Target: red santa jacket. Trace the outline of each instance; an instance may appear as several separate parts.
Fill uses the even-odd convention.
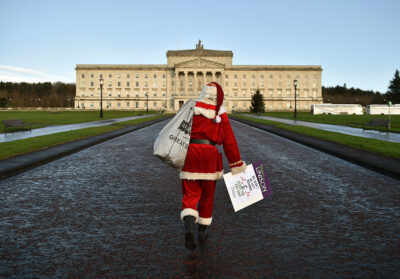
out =
[[[218,114],[221,118],[221,123],[214,123],[216,106],[202,102],[198,101],[194,109],[194,114],[191,134],[191,138],[200,139],[207,139],[219,145],[223,145],[224,153],[228,159],[229,165],[233,174],[241,172],[246,168],[246,164],[241,159],[239,149],[226,112],[222,105]],[[180,179],[201,180],[217,180],[222,178],[223,170],[222,155],[214,145],[198,144],[191,143],[188,148],[187,155],[184,166],[180,173]]]

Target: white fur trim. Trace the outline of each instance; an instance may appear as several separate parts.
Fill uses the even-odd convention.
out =
[[[198,223],[202,225],[207,225],[207,226],[211,225],[212,219],[212,217],[208,218],[204,218],[200,217],[198,219]]]
[[[180,174],[180,179],[195,180],[217,180],[221,179],[224,173],[223,171],[219,172],[211,173],[195,173],[183,171],[181,171]]]
[[[215,110],[212,110],[199,107],[195,107],[194,110],[194,115],[203,115],[205,117],[209,119],[211,119],[215,118]]]
[[[221,118],[218,114],[215,119],[216,124],[217,123],[220,123],[221,122]]]
[[[223,115],[221,114],[226,113],[226,111],[223,105],[222,104],[218,113],[218,115]]]
[[[243,161],[241,160],[230,164],[229,165],[230,167],[240,163]]]
[[[237,167],[235,167],[231,168],[232,175],[238,174],[244,171],[247,167],[246,163],[244,161],[243,164],[241,166]]]
[[[183,218],[186,216],[193,216],[197,219],[195,219],[195,223],[197,223],[199,219],[199,216],[198,211],[191,208],[186,208],[182,210],[180,216],[180,217],[183,222]]]
[[[205,104],[212,105],[216,106],[216,100],[206,99],[198,99],[197,102],[200,102]]]

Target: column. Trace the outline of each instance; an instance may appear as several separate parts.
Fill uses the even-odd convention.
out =
[[[184,71],[185,78],[184,79],[184,95],[187,95],[188,91],[188,72],[186,71]]]
[[[207,84],[206,75],[207,72],[205,71],[201,72],[203,73],[203,86]]]
[[[196,96],[198,95],[198,91],[197,76],[197,71],[193,71],[194,75],[193,81],[194,83],[194,95]]]
[[[214,70],[212,73],[212,81],[216,81],[215,76],[216,78]]]

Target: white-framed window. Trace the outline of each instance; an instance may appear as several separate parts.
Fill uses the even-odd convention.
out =
[[[81,78],[85,78],[85,74],[81,74]]]
[[[280,89],[278,89],[278,96],[281,97],[282,95],[282,90]]]
[[[120,79],[121,78],[121,74],[117,74],[117,78]]]
[[[144,85],[147,89],[148,86],[148,82],[145,82]]]
[[[163,82],[162,85],[162,87],[166,87],[166,82]]]
[[[290,89],[286,89],[286,95],[289,96],[291,95],[291,90]]]
[[[108,83],[108,87],[112,87],[112,82],[110,80]]]
[[[260,87],[264,87],[264,82],[260,82]]]
[[[137,80],[139,78],[139,74],[137,74],[135,76]]]
[[[153,82],[153,88],[156,88],[157,87],[157,83],[155,82]]]

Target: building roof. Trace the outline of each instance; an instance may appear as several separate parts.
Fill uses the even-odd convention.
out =
[[[126,70],[130,70],[151,69],[156,69],[165,70],[168,66],[164,64],[77,64],[75,70]]]
[[[171,50],[167,51],[166,56],[168,57],[172,56],[191,57],[197,57],[201,56],[206,57],[233,57],[233,52],[231,51],[212,50],[208,49],[190,49],[188,50]]]

